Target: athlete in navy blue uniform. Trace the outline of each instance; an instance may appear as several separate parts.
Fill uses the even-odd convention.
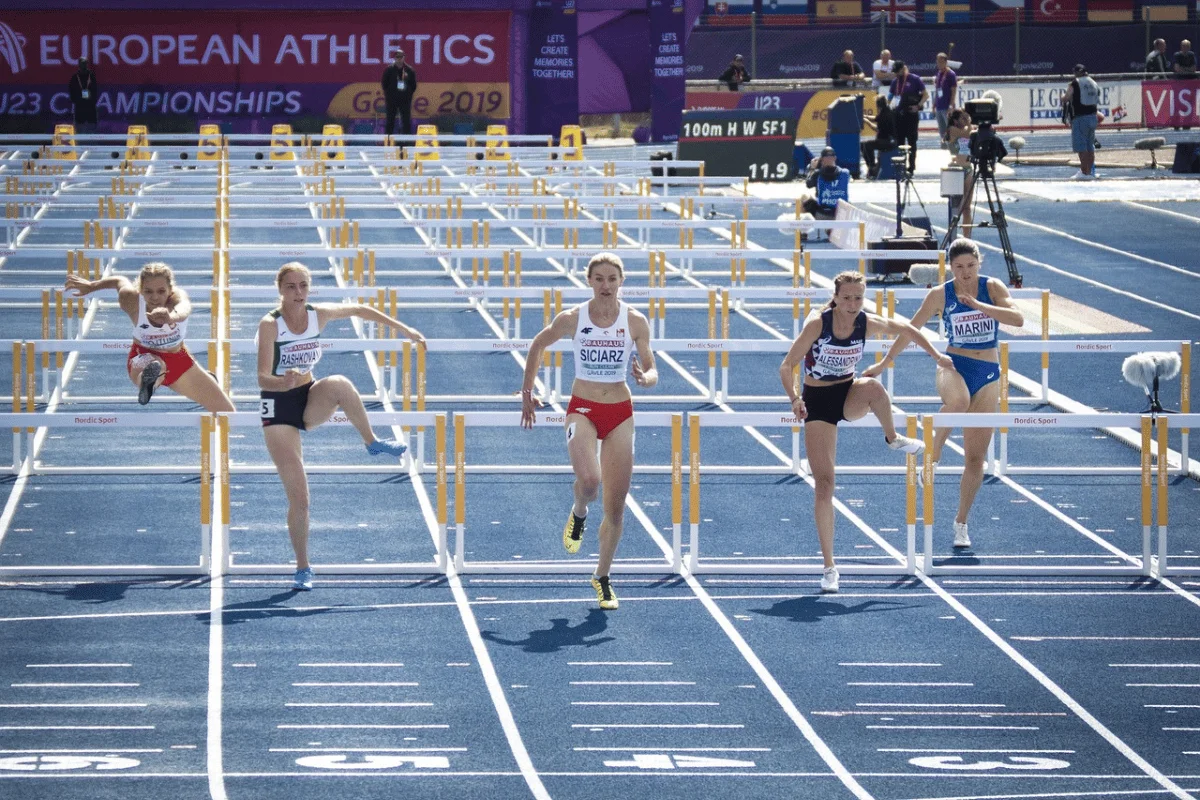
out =
[[[936,383],[942,402],[941,412],[960,413],[964,412],[995,413],[998,409],[1000,372],[998,346],[998,325],[1024,326],[1024,316],[1014,305],[1006,286],[999,280],[980,275],[981,254],[976,244],[969,239],[960,238],[951,243],[948,254],[953,279],[930,290],[911,322],[917,329],[935,316],[941,315],[947,336],[947,353],[953,361],[954,369],[938,368]],[[965,428],[963,432],[964,462],[958,510],[954,525],[954,547],[970,547],[967,519],[974,499],[982,482],[986,455],[993,432],[992,428]],[[939,427],[936,431],[932,456],[935,464],[939,459],[951,429]],[[885,358],[886,364],[908,344],[905,337],[897,340]]]
[[[825,567],[820,589],[825,592],[837,592],[839,578],[833,555],[835,465],[838,421],[853,421],[873,412],[881,424],[888,447],[908,453],[919,453],[924,443],[896,434],[890,398],[884,386],[867,370],[862,378],[855,378],[855,368],[863,354],[867,337],[886,334],[917,342],[940,364],[953,371],[951,360],[936,350],[908,324],[862,312],[866,278],[859,272],[842,272],[834,278],[834,298],[819,316],[810,317],[780,365],[780,378],[797,417],[804,420],[805,448],[815,486],[814,514]],[[797,395],[792,374],[803,360],[804,373],[802,393]]]

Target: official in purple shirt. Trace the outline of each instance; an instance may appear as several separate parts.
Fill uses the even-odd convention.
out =
[[[955,72],[949,67],[947,54],[940,52],[937,56],[937,72],[935,76],[935,84],[934,105],[941,141],[945,144],[948,128],[949,113],[957,107],[957,77]]]
[[[890,86],[890,102],[895,110],[897,139],[903,148],[907,144],[909,160],[909,173],[915,172],[920,116],[920,110],[929,99],[929,94],[923,82],[918,76],[911,74],[903,61],[895,60],[892,72],[897,76]]]

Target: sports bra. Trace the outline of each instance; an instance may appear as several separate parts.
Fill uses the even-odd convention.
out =
[[[296,334],[289,329],[280,309],[273,310],[270,315],[276,322],[277,328],[274,345],[272,374],[277,376],[286,374],[290,370],[295,369],[302,373],[309,374],[321,359],[320,328],[316,309],[310,304],[306,304],[307,316],[307,326],[302,333]]]
[[[575,349],[575,378],[606,383],[625,382],[629,361],[628,355],[634,347],[629,325],[629,305],[619,301],[619,311],[615,324],[606,328],[599,328],[592,323],[588,310],[589,302],[579,305],[577,329],[573,338]]]
[[[147,310],[145,298],[139,294],[138,301],[138,318],[133,330],[133,340],[147,349],[158,350],[166,350],[175,348],[184,343],[187,333],[188,319],[186,318],[176,323],[169,323],[164,326],[156,326],[147,319]]]
[[[944,283],[944,307],[942,315],[948,346],[967,349],[990,349],[998,346],[998,325],[996,320],[983,312],[959,304],[952,280]],[[987,276],[980,276],[976,298],[981,302],[991,304],[991,299],[987,288],[988,280]]]
[[[822,328],[819,336],[810,349],[804,360],[804,373],[818,380],[827,381],[853,376],[857,364],[863,356],[866,337],[867,317],[865,312],[860,311],[855,320],[853,330],[848,338],[836,338],[833,332],[833,309],[829,308],[821,313]]]

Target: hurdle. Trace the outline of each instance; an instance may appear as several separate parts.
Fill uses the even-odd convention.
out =
[[[688,412],[689,492],[689,550],[686,566],[691,573],[766,574],[821,574],[823,566],[819,559],[816,564],[790,563],[758,563],[701,560],[701,478],[704,473],[779,475],[803,475],[799,450],[799,432],[804,423],[791,413],[740,412]],[[780,465],[703,465],[701,429],[705,426],[723,428],[743,428],[757,437],[757,428],[790,428],[792,435],[791,459],[779,453]],[[839,570],[844,574],[916,574],[915,545],[915,524],[909,521],[907,537],[907,556],[904,564],[888,557],[889,564],[838,563]],[[880,427],[875,419],[867,417],[856,421],[841,423],[841,427]],[[907,492],[907,512],[911,521],[915,514],[915,493]],[[915,477],[916,463],[914,455],[908,454],[904,470]],[[909,416],[908,431],[916,432],[916,417]]]
[[[1167,462],[1166,425],[1162,424],[1157,455],[1153,452],[1151,432],[1152,419],[1149,415],[1104,413],[1094,414],[991,414],[935,413],[922,416],[922,433],[926,448],[922,469],[924,534],[922,570],[926,575],[959,574],[1103,575],[1152,576],[1154,567],[1151,546],[1152,504],[1152,459],[1156,460],[1162,486],[1160,493],[1160,550],[1165,554],[1166,518],[1165,514]],[[1117,427],[1139,428],[1141,432],[1140,465],[1137,470],[1141,477],[1140,506],[1142,526],[1142,550],[1140,558],[1135,558],[1096,538],[1091,537],[1115,558],[1125,561],[1125,565],[1064,566],[938,564],[934,561],[933,546],[934,508],[933,499],[936,477],[933,470],[932,446],[935,427],[1010,427],[1042,429],[1050,427],[1103,429]],[[908,476],[908,492],[915,492],[917,479],[914,473]]]
[[[454,416],[455,500],[455,531],[454,562],[455,570],[460,573],[563,574],[590,574],[594,569],[594,562],[578,560],[528,562],[468,561],[465,556],[466,542],[466,473],[570,474],[572,470],[568,463],[557,465],[494,465],[466,464],[467,428],[472,427],[516,427],[520,424],[521,412],[456,412]],[[671,431],[671,462],[667,465],[634,465],[634,474],[667,473],[671,475],[672,521],[672,544],[670,552],[662,562],[646,564],[613,561],[612,572],[648,574],[680,574],[682,561],[682,414],[638,412],[637,427],[669,427]],[[535,413],[535,425],[558,429],[565,421],[565,412],[543,412]]]
[[[179,471],[184,474],[197,474],[199,479],[199,557],[197,562],[189,565],[151,565],[147,564],[71,566],[66,565],[0,566],[0,575],[193,575],[208,574],[211,565],[213,504],[228,486],[227,481],[221,483],[222,489],[213,489],[213,452],[216,424],[212,416],[201,413],[148,414],[116,412],[93,413],[22,413],[0,414],[0,426],[12,425],[15,432],[27,426],[31,440],[28,454],[24,459],[22,474],[95,474],[121,472],[128,474],[131,470],[75,467],[42,468],[34,472],[33,465],[35,452],[32,441],[34,432],[41,429],[86,428],[109,430],[119,428],[153,429],[160,428],[183,429],[192,428],[197,432],[199,441],[199,464]]]
[[[1163,468],[1164,459],[1160,454],[1157,460],[1156,490],[1155,497],[1156,506],[1157,548],[1157,566],[1156,573],[1160,578],[1175,576],[1200,576],[1200,560],[1193,555],[1191,564],[1187,566],[1171,566],[1167,535],[1169,518],[1168,489],[1169,470]],[[1179,427],[1185,438],[1187,429],[1200,423],[1200,414],[1181,413],[1177,415],[1154,415],[1153,421],[1157,438],[1157,452],[1161,454],[1168,452],[1169,429]],[[1143,445],[1142,472],[1142,521],[1144,531],[1149,527],[1148,510],[1149,475],[1148,452],[1151,448],[1148,438],[1147,423],[1143,417],[1142,433]],[[1194,520],[1190,530],[1193,535],[1197,532]],[[1187,452],[1182,445],[1180,450]]]

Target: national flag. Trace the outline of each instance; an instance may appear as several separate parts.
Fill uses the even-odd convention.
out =
[[[1074,23],[1079,21],[1080,13],[1079,0],[1029,0],[1031,7],[1031,17],[1034,22],[1049,23]]]
[[[1011,24],[1019,20],[1024,20],[1025,0],[977,0],[974,9],[976,19],[981,19],[984,23],[993,24]]]
[[[817,20],[824,22],[844,22],[852,20],[862,21],[862,6],[860,0],[817,0],[815,7]]]
[[[768,0],[762,3],[763,19],[778,22],[785,19],[794,20],[803,17],[805,23],[809,14],[809,3],[805,0]]]
[[[919,10],[917,0],[870,0],[870,22],[878,22],[883,18],[887,24],[910,23],[916,23]]]
[[[926,23],[965,23],[970,21],[971,9],[969,2],[951,2],[947,0],[926,0],[924,6],[924,15]]]
[[[1087,0],[1086,12],[1087,22],[1132,22],[1134,18],[1133,0]]]
[[[1177,0],[1142,0],[1142,19],[1148,21],[1181,21],[1186,22],[1188,18],[1188,5]]]

